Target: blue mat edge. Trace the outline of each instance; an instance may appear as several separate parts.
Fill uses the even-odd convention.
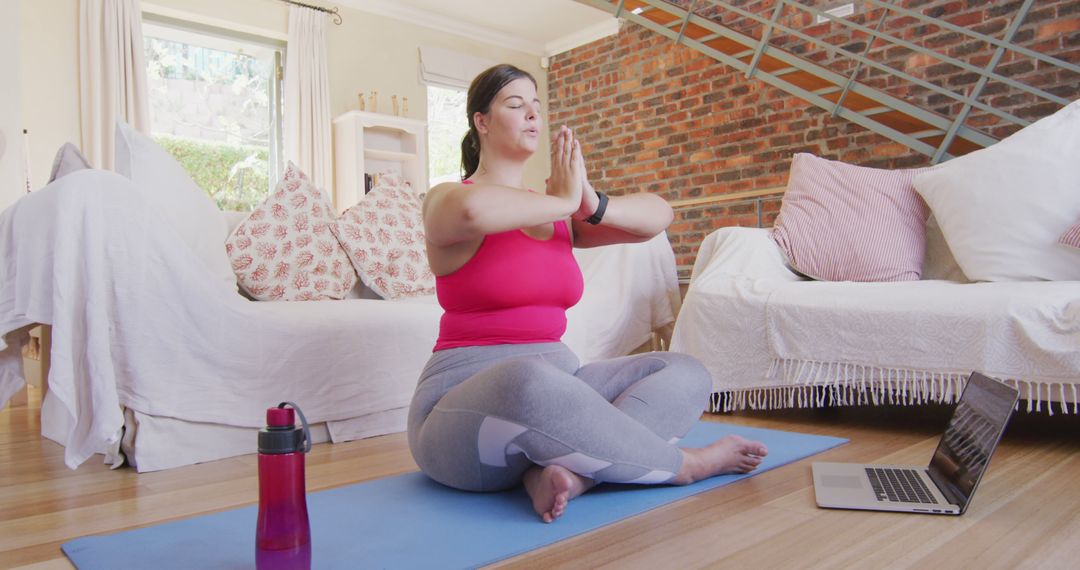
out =
[[[648,512],[661,506],[671,504],[689,497],[806,459],[850,442],[844,438],[746,426],[719,422],[704,421],[699,423],[708,431],[723,430],[725,435],[733,433],[753,438],[755,432],[776,432],[791,436],[803,436],[812,438],[818,444],[814,451],[771,464],[765,463],[763,467],[750,473],[716,477],[683,487],[665,487],[669,489],[677,489],[680,496],[674,498],[658,500],[655,504],[644,506],[639,510],[615,519],[585,524],[573,532],[542,543],[523,548],[507,550],[491,558],[476,562],[475,566],[487,565],[504,560],[587,533],[620,521]],[[80,556],[86,547],[91,547],[100,539],[134,531],[245,509],[253,509],[257,505],[246,505],[211,513],[198,514],[170,521],[165,521],[138,528],[76,538],[62,544],[61,549],[72,564],[78,567],[75,558]],[[418,472],[412,472],[360,482],[308,493],[312,495],[330,492],[366,483],[406,476],[416,476]],[[588,494],[580,500],[587,498]]]

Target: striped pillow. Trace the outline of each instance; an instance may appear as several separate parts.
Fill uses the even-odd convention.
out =
[[[810,154],[799,153],[794,156],[787,188],[772,236],[795,270],[815,279],[833,281],[903,281],[920,279],[926,246],[925,225],[930,210],[913,188],[914,176],[928,169],[887,170],[868,168],[820,158]]]
[[[1076,248],[1080,248],[1080,222],[1078,222],[1067,230],[1059,239],[1059,243]]]

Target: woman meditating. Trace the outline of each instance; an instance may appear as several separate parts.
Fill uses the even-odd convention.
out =
[[[526,71],[500,64],[480,74],[471,84],[466,102],[470,129],[462,144],[464,181],[437,185],[427,193],[423,209],[429,262],[436,277],[438,299],[444,311],[434,352],[421,375],[409,410],[408,433],[411,453],[424,473],[442,484],[467,491],[499,491],[523,483],[541,520],[549,523],[563,514],[569,501],[599,482],[684,485],[723,473],[751,471],[768,451],[763,444],[730,435],[703,448],[681,449],[675,445],[699,419],[712,388],[708,371],[692,357],[678,353],[654,352],[581,365],[569,348],[560,342],[566,326],[565,311],[581,298],[584,282],[571,248],[645,241],[666,229],[673,215],[663,198],[646,193],[609,198],[595,191],[588,182],[579,143],[565,126],[555,134],[547,192],[528,191],[523,183],[526,160],[537,150],[543,125],[535,80]]]

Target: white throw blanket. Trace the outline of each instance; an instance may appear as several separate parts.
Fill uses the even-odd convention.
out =
[[[1059,410],[1068,411],[1065,401],[1076,411],[1080,378],[1080,282],[1030,282],[961,284],[943,280],[891,283],[805,282],[788,269],[765,229],[729,228],[712,233],[702,245],[690,288],[673,336],[672,348],[700,357],[713,374],[716,391],[738,393],[725,407],[771,408],[813,404],[805,387],[817,385],[834,388],[840,400],[864,401],[898,398],[902,401],[954,401],[964,379],[973,369],[1027,388],[1021,396],[1035,402],[1052,399],[1060,401]]]
[[[43,417],[62,418],[42,427],[44,434],[66,445],[65,462],[73,468],[95,453],[117,448],[124,421],[123,407],[151,416],[243,427],[262,427],[266,408],[284,400],[298,402],[311,423],[345,420],[407,406],[421,370],[432,352],[442,311],[433,297],[401,301],[354,299],[341,301],[264,303],[245,300],[234,289],[218,283],[165,220],[169,213],[154,211],[139,188],[123,177],[104,171],[86,170],[73,173],[22,199],[0,216],[0,405],[24,385],[21,350],[32,323],[52,324],[52,361]],[[648,244],[578,252],[586,282],[585,299],[570,312],[566,342],[585,362],[624,354],[649,338],[650,331],[673,322],[678,302],[674,257],[664,235]]]

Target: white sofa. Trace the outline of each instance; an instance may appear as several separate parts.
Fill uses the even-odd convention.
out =
[[[215,279],[212,271],[175,228],[194,225],[176,222],[181,210],[166,211],[147,194],[154,190],[107,171],[79,170],[23,198],[0,215],[0,405],[24,385],[20,351],[34,322],[52,325],[51,367],[42,412],[42,434],[66,446],[65,461],[72,469],[95,453],[106,453],[106,460],[118,466],[125,458],[143,472],[255,452],[255,430],[263,425],[265,409],[283,400],[299,403],[312,425],[316,441],[341,441],[401,431],[415,382],[433,347],[442,310],[432,297],[398,301],[367,299],[303,302],[250,302],[234,286]],[[584,299],[568,313],[569,325],[564,340],[585,362],[626,354],[651,338],[652,331],[671,325],[680,306],[673,253],[664,235],[646,243],[576,251],[585,279]]]
[[[713,373],[716,391],[726,395],[713,403],[719,409],[763,408],[892,402],[955,402],[969,373],[976,370],[1019,387],[1027,410],[1077,413],[1080,402],[1080,248],[1070,237],[1080,230],[1080,100],[988,147],[919,171],[871,169],[804,155],[794,157],[775,237],[766,229],[725,228],[709,235],[700,248],[670,348],[699,356]],[[833,281],[805,281],[803,273]]]
[[[975,369],[1019,387],[1025,410],[1077,413],[1080,400],[1080,281],[966,282],[934,222],[927,228],[927,252],[922,281],[883,283],[823,282],[808,280],[790,269],[766,228],[723,228],[709,235],[701,246],[671,342],[671,350],[692,354],[703,361],[714,377],[714,411],[891,403],[955,402],[968,374]]]

